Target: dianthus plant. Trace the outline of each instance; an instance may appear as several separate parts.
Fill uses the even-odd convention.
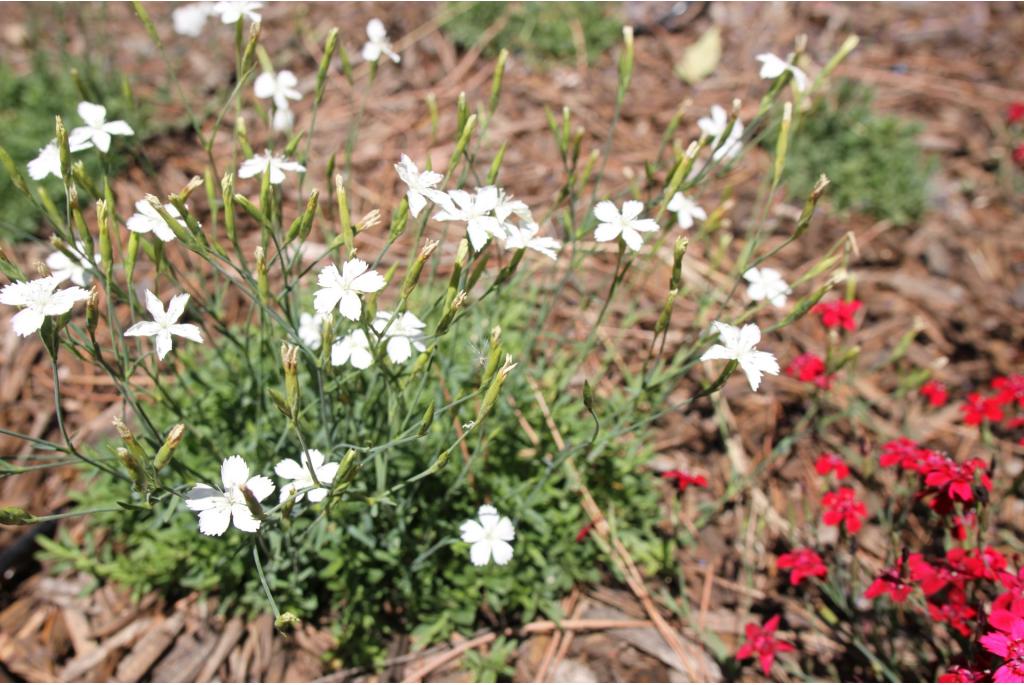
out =
[[[94,148],[84,149],[59,115],[51,166],[63,178],[68,222],[52,211],[53,246],[92,289],[64,284],[60,275],[28,275],[4,254],[0,303],[19,308],[11,324],[20,336],[39,336],[52,363],[58,432],[52,441],[6,430],[35,449],[24,468],[82,462],[89,485],[75,496],[81,507],[56,517],[91,513],[93,524],[83,543],[44,541],[49,557],[142,591],[217,593],[225,612],[273,611],[281,630],[299,620],[331,620],[346,654],[355,660],[379,657],[390,633],[412,630],[422,641],[472,627],[481,602],[513,619],[557,614],[559,598],[580,580],[597,581],[602,548],[575,536],[590,520],[579,504],[580,487],[617,515],[618,537],[645,569],[656,571],[670,562],[671,550],[657,532],[657,479],[646,471],[645,429],[659,417],[715,395],[738,368],[747,379],[729,385],[731,392],[772,392],[778,330],[808,312],[830,285],[837,254],[769,297],[734,299],[745,276],[805,232],[826,182],[819,184],[785,242],[765,252],[761,226],[752,220],[744,249],[719,264],[722,276],[702,282],[682,278],[687,242],[674,214],[680,192],[707,209],[693,216],[711,223],[722,213],[709,181],[743,162],[750,136],[777,110],[803,111],[779,101],[811,94],[786,87],[792,71],[782,70],[749,120],[741,124],[739,103],[715,113],[716,130],[676,118],[666,136],[695,135],[648,164],[650,184],[614,196],[604,178],[605,156],[614,154],[613,121],[604,145],[587,158],[569,108],[551,125],[564,165],[561,191],[533,206],[501,182],[502,155],[486,131],[499,104],[506,54],[498,58],[490,99],[477,110],[460,97],[447,164],[435,170],[420,144],[385,162],[394,192],[387,206],[369,206],[350,195],[358,116],[328,188],[307,190],[328,162],[315,132],[316,111],[335,78],[367,79],[356,92],[371,91],[378,70],[397,68],[398,57],[380,21],[371,23],[367,70],[352,72],[338,29],[328,32],[319,71],[291,76],[277,109],[293,108],[295,131],[282,130],[264,108],[268,74],[293,74],[272,64],[254,27],[236,51],[238,81],[221,108],[234,132],[213,146],[214,121],[192,120],[209,163],[202,174],[169,196],[115,194],[116,179],[82,177],[71,155],[115,155],[138,142],[127,123],[102,120],[100,104],[83,107]],[[81,444],[61,401],[62,361],[81,359],[107,376],[119,396],[116,441]],[[637,369],[617,367],[602,328],[617,309],[611,303],[658,269],[664,274],[662,303],[637,325],[651,345]],[[620,56],[617,109],[628,95],[633,65],[633,35],[627,27]],[[558,298],[574,289],[584,335],[557,323]],[[177,40],[222,28],[196,14]],[[240,39],[259,15],[252,9],[230,15]],[[43,517],[6,507],[2,523],[28,523]],[[19,169],[7,165],[18,189],[42,203]],[[702,252],[712,246],[703,227],[691,234]],[[152,36],[159,34],[143,5],[136,7]],[[593,265],[615,264],[607,280]],[[237,149],[220,156],[228,138]]]

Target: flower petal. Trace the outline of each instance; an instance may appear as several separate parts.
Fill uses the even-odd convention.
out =
[[[227,529],[231,520],[231,513],[229,509],[223,508],[210,508],[199,513],[199,529],[202,534],[210,536],[221,536]]]
[[[239,455],[232,455],[224,460],[222,464],[221,471],[222,484],[225,490],[229,490],[238,486],[246,482],[249,478],[249,469],[244,459]]]

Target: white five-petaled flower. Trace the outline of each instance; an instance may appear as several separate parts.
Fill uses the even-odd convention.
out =
[[[73,128],[69,134],[69,147],[74,148],[89,142],[104,153],[108,152],[111,142],[111,135],[128,136],[135,135],[133,130],[124,120],[106,121],[106,108],[101,105],[85,101],[78,104],[77,111],[79,116],[85,122],[84,126]]]
[[[321,288],[314,294],[314,309],[321,314],[326,314],[337,307],[342,316],[354,321],[358,320],[361,314],[361,302],[359,295],[377,292],[386,285],[386,280],[377,271],[369,269],[369,265],[361,259],[355,258],[346,262],[340,271],[335,264],[331,264],[323,268],[318,275],[318,284]]]
[[[507,236],[504,244],[506,249],[520,249],[527,248],[537,251],[553,260],[557,260],[558,252],[562,246],[561,242],[553,238],[545,236],[539,236],[539,225],[530,221],[522,226],[518,226],[506,223]]]
[[[529,208],[523,201],[515,199],[511,194],[506,193],[504,189],[497,188],[498,198],[494,211],[496,218],[506,227],[510,224],[509,219],[513,215],[525,222],[532,222],[532,214]]]
[[[158,357],[161,361],[173,348],[172,335],[186,338],[198,343],[203,343],[202,331],[195,324],[182,324],[177,322],[183,314],[190,296],[186,293],[176,295],[172,297],[165,312],[162,302],[157,296],[147,289],[145,294],[146,298],[146,307],[154,321],[137,322],[124,332],[125,336],[155,337],[155,345]]]
[[[390,42],[387,36],[387,31],[382,21],[376,18],[372,18],[367,24],[366,29],[368,40],[364,45],[361,52],[363,60],[369,62],[375,62],[379,60],[381,55],[383,54],[390,58],[394,63],[400,63],[400,56],[394,51]]]
[[[742,136],[744,128],[742,122],[737,118],[727,138],[723,143],[722,137],[728,127],[729,117],[725,109],[718,105],[714,105],[711,109],[711,117],[701,117],[698,121],[698,125],[703,133],[713,138],[711,146],[714,151],[713,156],[714,160],[729,159],[737,155],[742,147]]]
[[[285,172],[305,172],[305,168],[302,164],[288,159],[282,155],[274,155],[268,149],[264,153],[255,155],[241,164],[238,175],[241,178],[250,178],[263,173],[269,168],[270,184],[281,184],[285,179]]]
[[[790,287],[782,277],[781,273],[771,268],[764,268],[752,267],[743,274],[744,279],[749,283],[747,291],[748,297],[753,301],[769,300],[775,307],[782,307],[786,304],[787,296],[791,291]]]
[[[284,459],[275,466],[274,470],[278,477],[292,481],[282,486],[280,492],[280,501],[284,502],[294,493],[294,501],[299,503],[305,496],[313,503],[322,501],[329,493],[328,487],[316,487],[310,472],[310,466],[316,474],[316,478],[321,486],[331,486],[340,465],[336,462],[325,463],[325,456],[319,450],[309,450],[301,453],[301,463],[291,459]]]
[[[200,35],[209,17],[213,12],[214,2],[190,2],[176,8],[171,14],[175,32],[179,34],[194,37]]]
[[[89,299],[89,292],[83,288],[75,286],[54,291],[65,278],[55,275],[28,281],[18,281],[9,284],[0,289],[0,304],[24,307],[12,317],[12,325],[16,335],[25,337],[39,330],[47,316],[58,316],[69,312],[76,302]]]
[[[362,370],[370,367],[374,361],[369,340],[362,329],[356,329],[345,337],[333,343],[331,350],[331,365],[339,366],[349,363],[355,368]]]
[[[443,180],[443,174],[427,170],[420,172],[412,160],[403,152],[399,163],[394,166],[400,178],[408,187],[406,195],[411,216],[416,218],[429,201],[434,202],[444,202],[447,194],[436,188],[437,184]]]
[[[297,332],[299,338],[303,344],[313,350],[318,350],[322,343],[322,326],[325,319],[324,315],[318,312],[310,313],[303,312],[300,316],[300,321]]]
[[[224,24],[231,24],[235,23],[244,17],[253,23],[257,23],[261,21],[261,16],[258,11],[263,6],[263,2],[248,0],[222,0],[214,3],[210,11],[211,14],[219,16],[221,20]]]
[[[762,63],[759,74],[761,78],[770,79],[774,79],[780,76],[787,71],[791,73],[793,81],[798,91],[802,92],[806,90],[808,83],[808,78],[805,72],[791,63],[782,59],[771,53],[763,53],[756,56],[756,60]]]
[[[652,219],[639,219],[644,207],[642,202],[634,200],[624,202],[621,212],[612,201],[601,201],[594,207],[594,215],[600,222],[595,231],[595,239],[599,242],[605,242],[614,240],[621,236],[623,240],[629,248],[635,251],[639,250],[643,244],[642,232],[650,232],[659,230],[657,222]]]
[[[666,208],[670,211],[676,213],[679,226],[683,229],[690,229],[694,224],[696,220],[704,221],[708,218],[705,210],[681,192],[676,192],[670,200]]]
[[[254,81],[254,92],[257,97],[263,99],[273,99],[275,107],[288,109],[290,100],[297,101],[301,99],[301,94],[297,89],[298,79],[291,70],[283,70],[276,73],[270,72],[264,72]]]
[[[735,360],[745,373],[752,390],[757,391],[763,374],[779,375],[779,366],[775,357],[772,353],[754,350],[761,336],[759,327],[755,324],[747,324],[740,328],[715,320],[711,326],[718,332],[720,343],[713,344],[701,357],[701,361],[716,360]]]
[[[493,213],[498,204],[498,189],[494,186],[479,187],[473,194],[463,190],[450,190],[443,199],[439,198],[442,210],[433,217],[439,221],[461,221],[466,223],[468,236],[474,251],[481,251],[492,235],[504,239],[505,233],[500,220]]]
[[[136,213],[127,219],[126,226],[130,231],[142,234],[152,232],[163,242],[173,241],[176,237],[174,232],[148,200],[143,199],[135,203]],[[187,227],[178,210],[173,204],[164,204],[163,209],[173,218],[177,219],[183,230]]]
[[[37,157],[27,163],[27,167],[30,177],[35,180],[41,180],[50,175],[61,178],[60,153],[56,141],[53,140],[44,147],[40,149]],[[74,153],[93,147],[91,140],[84,140],[75,145],[71,145],[69,140],[69,152]]]
[[[275,488],[273,482],[265,476],[250,476],[249,468],[241,455],[233,455],[224,460],[221,467],[221,475],[223,490],[201,483],[195,485],[187,495],[185,503],[190,510],[198,512],[199,530],[204,535],[221,536],[232,522],[236,528],[245,532],[255,532],[259,530],[262,521],[254,517],[246,501],[242,488],[246,488],[257,502],[261,502],[269,496]]]
[[[506,565],[513,557],[513,549],[510,543],[515,537],[515,530],[510,518],[500,515],[492,505],[483,505],[479,508],[477,520],[470,519],[460,525],[461,539],[470,546],[470,560],[474,566],[483,566],[489,563],[492,558],[497,565]]]
[[[404,363],[411,357],[414,348],[421,352],[425,350],[425,346],[422,341],[425,324],[416,316],[408,311],[401,312],[388,327],[388,323],[392,316],[390,312],[379,310],[373,324],[373,328],[378,334],[382,333],[387,340],[386,351],[391,362],[398,364]]]
[[[46,264],[52,275],[62,281],[69,280],[74,284],[80,286],[86,286],[90,279],[88,270],[93,265],[99,266],[101,258],[99,254],[94,254],[92,265],[85,257],[85,244],[81,241],[76,241],[73,249],[69,247],[68,251],[75,255],[74,259],[59,250],[52,253],[46,258]]]

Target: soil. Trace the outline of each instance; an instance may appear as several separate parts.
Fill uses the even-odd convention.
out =
[[[677,17],[674,4],[633,3],[626,9],[637,30],[635,75],[605,172],[603,192],[618,193],[639,176],[678,106],[687,103],[681,136],[695,136],[695,120],[712,106],[742,98],[744,120],[753,114],[766,83],[758,78],[754,56],[762,51],[786,52],[800,33],[808,35],[808,54],[821,64],[851,32],[861,36],[860,46],[837,73],[875,87],[876,109],[922,123],[920,143],[938,161],[925,216],[902,228],[861,215],[837,216],[825,202],[809,236],[778,256],[786,272],[803,272],[845,234],[857,245],[853,267],[867,314],[853,338],[866,371],[887,356],[895,340],[916,326],[919,332],[906,353],[910,366],[931,369],[956,397],[1024,366],[1024,235],[1020,170],[1013,167],[1004,115],[1011,101],[1024,101],[1024,15],[1019,4],[796,4],[692,3]],[[566,615],[593,623],[575,632],[539,627],[524,638],[516,658],[516,679],[650,681],[721,678],[721,671],[692,642],[696,629],[714,632],[731,650],[741,639],[744,624],[782,610],[790,626],[812,626],[815,619],[762,559],[792,527],[814,526],[794,500],[818,501],[823,487],[813,476],[813,457],[840,442],[859,441],[866,450],[905,429],[961,458],[976,448],[977,432],[962,425],[956,405],[937,412],[893,407],[896,378],[863,371],[853,392],[834,401],[864,403],[872,418],[872,434],[856,434],[844,424],[800,442],[791,457],[761,474],[746,493],[722,501],[722,485],[733,472],[749,473],[764,462],[812,391],[786,376],[773,380],[773,392],[754,395],[731,383],[723,392],[722,415],[668,416],[658,425],[656,469],[690,468],[708,475],[709,491],[686,493],[683,513],[693,516],[706,502],[721,501],[714,522],[700,530],[700,543],[680,558],[691,604],[699,608],[699,625],[669,628],[696,657],[682,665],[633,592],[621,585],[580,588],[565,600]],[[188,597],[170,606],[156,595],[133,599],[120,589],[35,563],[31,535],[53,533],[53,524],[32,529],[0,527],[0,678],[32,680],[218,680],[469,679],[458,658],[471,643],[484,649],[494,635],[459,636],[420,654],[397,642],[388,669],[374,677],[320,659],[333,640],[326,630],[308,624],[287,637],[275,632],[268,616],[246,623],[215,616],[215,601]],[[299,73],[301,91],[311,92],[327,27],[340,26],[342,42],[354,55],[364,40],[362,29],[371,16],[381,16],[402,51],[401,67],[384,64],[368,92],[334,75],[318,114],[312,185],[322,185],[329,153],[343,150],[349,123],[363,109],[349,181],[354,216],[397,201],[391,164],[404,152],[442,167],[451,153],[456,98],[464,90],[471,102],[487,101],[494,62],[476,49],[459,51],[438,28],[438,4],[292,4],[265,6],[262,41],[277,65]],[[488,154],[509,143],[500,181],[533,207],[549,204],[559,161],[542,108],[568,106],[585,130],[584,155],[601,146],[613,114],[617,48],[594,62],[539,67],[514,55],[505,75],[501,106],[490,127]],[[151,116],[167,126],[146,144],[146,156],[117,183],[120,198],[175,191],[201,170],[207,159],[187,127],[181,102],[168,96],[165,65],[127,4],[81,5],[62,14],[72,53],[95,49],[132,78],[139,98],[155,102]],[[51,370],[42,347],[0,327],[0,425],[37,437],[56,436]],[[229,28],[211,25],[198,40],[172,35],[169,5],[148,4],[184,90],[197,109],[235,78]],[[64,412],[79,441],[104,436],[119,409],[113,388],[87,367],[67,360],[61,370]],[[74,471],[46,470],[0,479],[0,502],[41,514],[65,508]],[[711,76],[691,87],[671,74],[672,63],[712,24],[723,31],[723,58]],[[735,226],[747,220],[756,178],[768,168],[768,157],[755,149],[751,160],[719,183],[736,191],[726,221]],[[37,6],[6,5],[0,52],[16,68],[27,68],[26,23]],[[824,333],[805,319],[774,350],[781,360],[824,347]],[[638,282],[628,304],[657,316],[668,264]],[[1010,535],[1024,536],[1024,504],[1009,497],[997,517]],[[647,345],[616,326],[624,311],[615,312],[601,333],[627,353]],[[775,241],[780,241],[798,208],[780,202],[768,222]],[[1024,447],[1000,440],[1009,472],[1024,467]],[[880,565],[880,531],[867,530],[861,554]],[[435,95],[441,115],[436,144],[431,142],[426,95]],[[0,435],[0,455],[28,454],[26,444]],[[15,250],[24,265],[45,253],[45,246],[20,246]],[[298,129],[308,125],[312,113],[309,96],[296,106]],[[686,258],[700,278],[709,258],[696,248]],[[824,642],[804,645],[827,661],[837,646]],[[86,44],[84,27],[118,39]],[[214,156],[226,165],[230,142],[223,135]],[[61,524],[72,539],[82,535],[84,523]],[[723,441],[717,420],[737,430]],[[612,261],[593,276],[608,279]]]

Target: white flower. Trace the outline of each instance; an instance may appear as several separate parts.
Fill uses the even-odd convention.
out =
[[[754,267],[747,270],[743,275],[749,284],[747,291],[748,297],[753,301],[769,300],[775,307],[782,307],[786,304],[787,296],[791,291],[788,285],[777,270],[769,268],[760,268]]]
[[[395,63],[400,63],[400,56],[394,52],[391,44],[387,36],[387,32],[383,23],[378,18],[372,18],[368,23],[366,29],[368,40],[363,46],[361,54],[364,61],[371,62],[377,62],[382,54],[386,55]]]
[[[756,391],[760,383],[763,373],[779,375],[779,364],[772,353],[754,350],[761,337],[760,330],[756,324],[745,324],[742,329],[716,320],[711,326],[718,332],[721,343],[712,345],[701,357],[701,361],[716,360],[736,360],[746,375],[752,390]]]
[[[792,75],[793,81],[798,91],[802,92],[806,90],[808,83],[808,78],[806,74],[803,70],[771,53],[763,53],[756,56],[756,60],[761,62],[762,64],[759,74],[761,78],[770,79],[774,79],[780,76],[788,70]]]
[[[218,536],[223,534],[232,522],[236,528],[245,532],[257,532],[262,522],[253,516],[246,502],[242,489],[246,487],[257,502],[261,502],[269,496],[275,488],[273,482],[265,476],[249,476],[249,469],[241,455],[234,455],[224,459],[221,468],[223,491],[202,483],[195,485],[186,497],[186,505],[190,510],[199,512],[199,530],[203,535]]]
[[[402,154],[399,163],[394,166],[400,178],[408,187],[406,195],[411,216],[416,218],[428,202],[446,202],[446,194],[434,187],[444,179],[442,174],[432,171],[426,171],[420,172],[414,163],[406,154]]]
[[[12,317],[12,325],[16,335],[24,337],[30,335],[41,327],[46,316],[58,316],[69,312],[76,302],[89,299],[89,292],[81,287],[73,286],[55,292],[56,288],[64,279],[55,275],[28,281],[13,282],[0,289],[0,304],[25,307]]]
[[[244,17],[250,21],[256,23],[261,22],[261,16],[257,11],[263,6],[263,2],[259,2],[248,0],[223,0],[215,3],[209,13],[219,16],[224,24],[231,24],[235,23]]]
[[[308,347],[313,350],[318,350],[322,343],[322,326],[325,319],[325,316],[318,312],[312,314],[304,312],[300,316],[300,321],[297,333],[300,340]]]
[[[506,223],[507,236],[505,242],[505,249],[521,249],[526,248],[535,250],[553,260],[557,260],[558,252],[562,246],[561,242],[553,238],[544,236],[538,236],[540,225],[530,222],[521,227]]]
[[[532,222],[532,214],[528,206],[520,200],[516,200],[511,194],[506,193],[502,188],[497,189],[498,196],[498,200],[494,209],[494,213],[497,219],[507,227],[509,224],[508,220],[510,216],[514,215],[523,221]]]
[[[713,154],[713,159],[718,160],[731,158],[737,155],[742,147],[742,136],[744,128],[742,122],[737,118],[727,139],[719,145],[722,136],[728,126],[729,118],[724,108],[715,104],[711,109],[711,117],[701,117],[698,121],[698,125],[703,133],[713,138],[711,145],[712,149],[718,148]]]
[[[255,155],[241,164],[238,175],[241,178],[250,178],[263,173],[269,168],[270,178],[270,184],[281,184],[285,179],[285,172],[304,172],[305,168],[302,164],[288,159],[282,155],[272,155],[268,150],[263,153]]]
[[[208,18],[213,12],[214,2],[190,2],[176,8],[171,14],[175,32],[179,34],[194,37],[200,35]]]
[[[111,142],[111,135],[128,136],[135,135],[133,130],[123,119],[110,122],[106,122],[106,110],[104,106],[88,102],[80,102],[77,108],[78,114],[86,125],[72,129],[69,135],[69,147],[74,148],[88,142],[104,153],[108,152]]]
[[[52,141],[42,148],[36,158],[27,163],[27,167],[30,177],[35,180],[41,180],[50,175],[61,178],[60,153],[56,141]],[[69,144],[69,152],[75,153],[92,147],[92,141],[84,140],[75,145]]]
[[[677,214],[678,223],[682,229],[688,229],[692,227],[696,220],[703,221],[707,219],[707,215],[704,209],[687,197],[681,192],[676,192],[670,200],[666,208],[670,211]]]
[[[364,331],[360,329],[356,329],[351,333],[333,344],[331,350],[331,365],[339,366],[349,363],[355,368],[360,370],[368,368],[372,365],[374,360],[370,348],[370,343]]]
[[[358,294],[367,294],[379,291],[386,285],[385,279],[376,270],[369,270],[369,265],[363,260],[356,258],[345,262],[340,273],[336,265],[330,264],[321,270],[318,277],[319,290],[314,294],[314,309],[321,314],[328,314],[336,305],[342,316],[354,321],[358,320],[361,314],[361,301]]]
[[[403,363],[411,357],[413,348],[421,352],[426,349],[422,341],[422,335],[425,325],[420,319],[410,312],[406,311],[396,317],[389,327],[387,323],[391,318],[391,313],[386,311],[379,311],[372,327],[379,335],[382,331],[387,339],[386,351],[390,360],[397,365]]]
[[[301,100],[301,94],[296,88],[299,80],[291,70],[283,70],[276,73],[264,72],[254,81],[254,90],[256,97],[263,99],[273,99],[274,105],[278,108],[288,108],[291,100],[296,101]]]
[[[461,539],[470,545],[470,559],[474,566],[485,566],[492,558],[497,565],[506,565],[513,557],[513,549],[510,543],[515,537],[515,530],[510,518],[500,515],[494,507],[489,505],[482,505],[478,511],[478,520],[469,520],[460,525]]]
[[[612,201],[601,201],[594,207],[594,215],[600,222],[595,231],[595,239],[599,242],[605,242],[614,240],[620,236],[631,250],[638,251],[643,245],[642,232],[650,232],[659,230],[657,222],[652,219],[638,219],[644,207],[642,202],[630,200],[624,203],[621,212]]]
[[[284,459],[277,464],[274,469],[278,477],[292,481],[280,489],[280,501],[284,502],[295,492],[295,503],[308,496],[310,502],[321,502],[329,493],[327,487],[316,487],[309,470],[311,465],[317,480],[322,485],[330,485],[334,479],[340,464],[335,462],[325,463],[325,456],[319,450],[309,450],[301,453],[301,463],[291,459]],[[305,492],[298,491],[314,488]]]
[[[85,244],[81,241],[76,241],[74,248],[68,248],[77,258],[73,259],[63,252],[55,251],[47,257],[46,264],[52,275],[62,282],[69,279],[74,284],[80,286],[86,286],[90,279],[88,269],[92,266],[85,258]],[[99,254],[94,254],[92,263],[98,266],[101,258]]]
[[[153,232],[162,242],[169,242],[175,239],[175,233],[148,201],[144,199],[135,203],[136,213],[127,219],[126,226],[130,231],[142,234]],[[181,217],[180,213],[176,207],[169,203],[164,205],[163,209],[173,218],[177,219],[183,229],[187,228],[185,221]]]
[[[200,328],[193,324],[183,324],[177,323],[183,314],[190,296],[186,294],[179,294],[172,297],[165,312],[162,301],[147,288],[146,293],[146,308],[153,317],[153,321],[138,322],[125,331],[124,335],[132,337],[136,336],[155,337],[155,345],[158,357],[161,361],[173,348],[172,335],[183,337],[198,343],[202,343],[203,339]]]
[[[276,108],[273,115],[272,122],[272,128],[277,131],[290,131],[294,126],[295,118],[294,113],[288,106]]]
[[[439,198],[443,209],[433,217],[439,221],[461,221],[466,223],[468,236],[474,251],[479,251],[485,246],[492,235],[502,239],[506,236],[500,220],[491,213],[496,209],[498,202],[498,189],[494,186],[478,187],[473,195],[463,190],[450,190],[444,199]]]

